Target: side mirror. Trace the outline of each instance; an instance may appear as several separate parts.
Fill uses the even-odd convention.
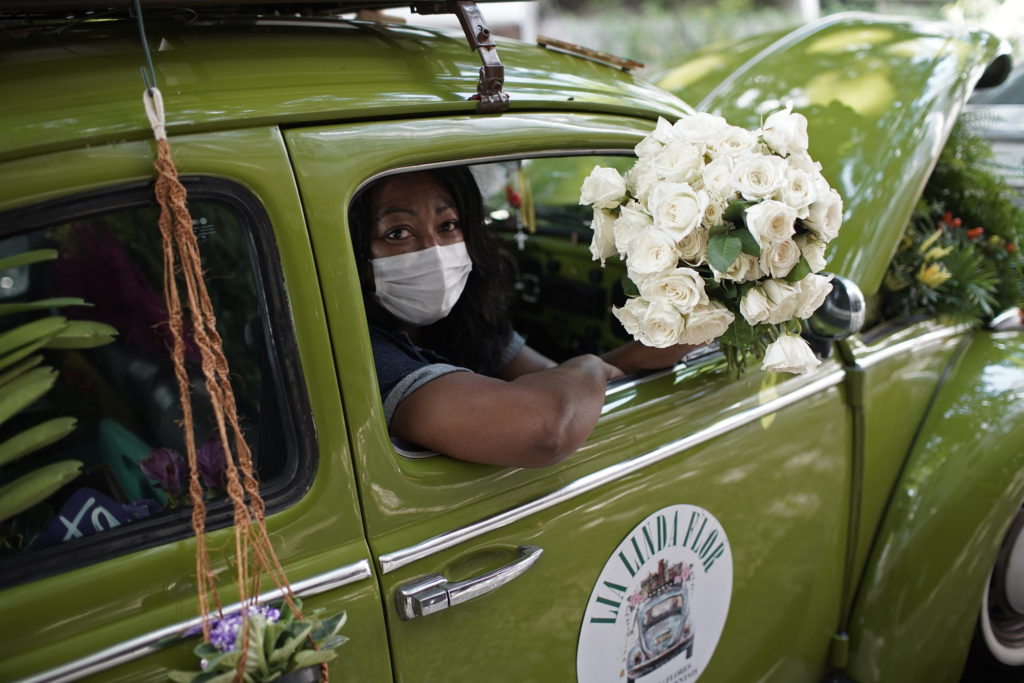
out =
[[[865,320],[865,299],[859,287],[850,280],[834,274],[832,281],[833,288],[823,303],[808,320],[808,329],[805,334],[813,349],[821,356],[826,357],[830,355],[832,342],[843,339],[861,330]]]

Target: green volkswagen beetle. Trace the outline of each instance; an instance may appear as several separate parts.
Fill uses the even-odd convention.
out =
[[[329,673],[335,680],[514,681],[956,681],[968,670],[1024,671],[1024,399],[1024,342],[1018,310],[977,328],[928,317],[891,317],[878,302],[886,270],[960,107],[977,84],[1007,70],[998,40],[983,32],[919,21],[842,14],[731,52],[706,53],[663,82],[681,97],[635,77],[628,62],[561,43],[528,45],[489,36],[486,3],[425,3],[418,11],[450,11],[462,17],[466,35],[391,23],[381,2],[291,6],[143,2],[143,22],[127,3],[42,2],[0,4],[0,606],[0,680],[154,681],[197,666],[197,548],[181,455],[197,444],[209,561],[224,614],[238,609],[234,526],[211,396],[203,384],[197,336],[184,329],[182,377],[172,367],[154,162],[159,149],[143,105],[147,84],[163,92],[168,146],[182,183],[241,424],[259,478],[269,540],[302,608],[348,615]],[[349,222],[350,201],[372,180],[400,171],[469,166],[485,200],[486,218],[510,273],[516,330],[554,360],[611,349],[629,338],[610,310],[625,299],[621,264],[598,265],[591,257],[589,217],[578,204],[581,184],[594,165],[627,169],[637,144],[657,125],[706,109],[750,129],[789,102],[809,120],[810,151],[845,202],[844,227],[827,254],[836,287],[809,327],[821,363],[805,375],[731,369],[715,345],[701,347],[670,368],[610,380],[595,428],[571,456],[541,469],[485,465],[415,450],[390,437]],[[178,388],[183,376],[194,403],[187,440]],[[265,578],[259,600],[279,602],[283,591]]]

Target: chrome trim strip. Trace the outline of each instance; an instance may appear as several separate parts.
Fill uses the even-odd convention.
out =
[[[133,660],[161,649],[171,641],[180,640],[188,632],[201,627],[201,617],[195,618],[159,629],[26,679],[22,679],[22,683],[57,683],[76,680]],[[368,560],[364,559],[355,563],[291,584],[296,597],[305,598],[321,594],[371,577],[372,571]],[[258,601],[263,603],[281,598],[284,592],[277,588],[259,596]],[[225,614],[232,614],[241,611],[241,602],[223,609]]]
[[[453,531],[444,533],[410,547],[381,555],[379,559],[382,573],[387,574],[414,562],[510,524],[583,494],[754,421],[814,394],[841,383],[845,377],[844,370],[838,368],[771,401],[728,417],[706,428],[631,459],[621,462],[585,476],[561,488],[532,501]]]
[[[922,347],[943,342],[960,335],[970,329],[966,324],[952,327],[943,327],[909,339],[887,346],[872,353],[870,347],[864,346],[860,352],[864,354],[862,358],[857,351],[856,366],[866,369],[897,356],[909,353]]]

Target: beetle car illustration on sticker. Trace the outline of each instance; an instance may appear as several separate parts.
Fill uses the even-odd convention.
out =
[[[631,598],[631,602],[640,604],[635,616],[635,625],[632,635],[634,641],[627,658],[627,680],[632,681],[651,672],[684,651],[688,660],[692,656],[695,632],[691,619],[690,580],[692,573],[692,566],[680,562],[669,567],[664,560],[660,560],[657,571],[653,572],[642,582],[640,591]]]

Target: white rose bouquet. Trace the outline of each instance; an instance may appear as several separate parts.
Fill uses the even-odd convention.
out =
[[[619,255],[627,265],[627,303],[612,310],[629,334],[646,345],[662,348],[675,344],[701,344],[717,340],[733,369],[742,369],[747,351],[762,357],[764,370],[803,373],[820,363],[800,336],[804,320],[820,306],[831,289],[831,276],[818,274],[825,266],[825,248],[837,235],[842,221],[842,200],[808,154],[807,120],[790,106],[769,116],[759,130],[751,131],[729,124],[721,117],[705,113],[684,117],[674,124],[660,118],[654,131],[635,147],[638,160],[624,176],[614,169],[596,166],[582,184],[580,204],[593,206],[591,253],[596,261]]]

